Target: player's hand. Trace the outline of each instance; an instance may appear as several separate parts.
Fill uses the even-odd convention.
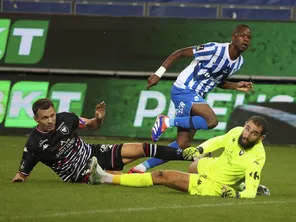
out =
[[[19,174],[21,173],[17,173],[15,177],[13,178],[11,182],[24,182],[25,181],[25,177],[21,175]]]
[[[236,88],[234,88],[238,91],[240,91],[248,93],[251,91],[252,92],[254,92],[254,90],[252,82],[248,82],[242,81],[240,82],[238,82]]]
[[[98,119],[103,119],[105,116],[106,103],[103,101],[102,102],[96,105],[95,114],[95,118]]]
[[[184,160],[192,161],[197,158],[198,158],[200,154],[197,148],[195,147],[191,147],[184,149],[182,153]]]
[[[232,187],[225,185],[223,185],[222,188],[222,198],[239,198],[239,192],[236,192]]]
[[[147,88],[149,90],[152,86],[157,85],[157,84],[160,79],[161,78],[156,75],[155,74],[151,75],[148,79]]]

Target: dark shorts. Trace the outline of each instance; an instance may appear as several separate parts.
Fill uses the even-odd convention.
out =
[[[105,170],[115,170],[120,171],[123,169],[124,165],[121,154],[122,144],[93,144],[92,147],[92,156],[96,156],[99,164]]]

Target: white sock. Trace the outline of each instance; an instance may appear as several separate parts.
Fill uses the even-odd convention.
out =
[[[170,127],[170,120],[169,122],[170,118],[166,117],[165,116],[164,121],[167,127]]]
[[[141,164],[138,165],[134,167],[134,169],[142,172],[146,172],[146,170],[147,170],[145,166],[141,163]]]
[[[114,175],[107,173],[105,173],[101,178],[101,183],[112,183],[113,179],[113,177]]]

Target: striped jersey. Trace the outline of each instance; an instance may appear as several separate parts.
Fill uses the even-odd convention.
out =
[[[56,128],[54,131],[46,133],[42,132],[36,127],[32,132],[25,146],[19,169],[19,172],[28,176],[33,168],[39,161],[48,166],[65,182],[82,182],[86,169],[87,163],[91,156],[91,146],[78,137],[75,132],[79,124],[79,117],[72,113],[63,112],[56,114]]]
[[[229,47],[230,43],[221,43],[211,42],[205,44],[193,47],[194,61],[181,72],[174,84],[177,88],[187,89],[196,91],[199,95],[203,97],[215,87],[224,82],[228,78],[234,74],[240,69],[243,64],[243,58],[241,54],[236,60],[231,60],[229,53]]]

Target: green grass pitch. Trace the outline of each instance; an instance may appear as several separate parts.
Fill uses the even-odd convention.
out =
[[[39,163],[25,183],[10,183],[17,170],[25,141],[28,137],[22,136],[0,136],[1,145],[0,152],[0,221],[96,221],[100,222],[119,221],[125,222],[160,221],[179,222],[186,221],[249,222],[259,221],[261,222],[296,221],[296,160],[296,146],[266,146],[267,160],[262,176],[261,183],[270,188],[271,196],[260,196],[253,200],[233,199],[224,199],[217,197],[206,197],[192,196],[164,187],[158,186],[147,188],[131,188],[105,184],[96,186],[83,184],[71,184],[62,182],[57,175],[47,167]],[[172,161],[154,169],[173,169],[186,171],[190,162]],[[97,143],[105,143],[128,142],[133,140],[112,140],[88,138],[84,138],[86,142]],[[125,172],[134,164],[140,162],[139,160],[125,167]],[[162,141],[161,144],[167,144],[167,141]]]

